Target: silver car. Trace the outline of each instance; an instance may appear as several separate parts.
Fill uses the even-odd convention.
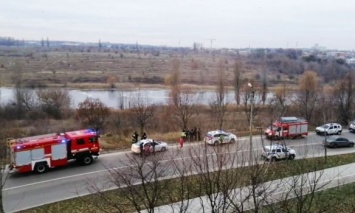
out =
[[[261,156],[267,160],[273,161],[287,159],[293,160],[296,156],[296,152],[295,150],[285,146],[281,145],[275,145],[277,144],[270,146],[264,146],[264,149]]]
[[[342,126],[340,124],[336,123],[329,123],[318,127],[317,126],[315,130],[317,134],[322,135],[328,135],[339,134],[339,136],[342,132]]]

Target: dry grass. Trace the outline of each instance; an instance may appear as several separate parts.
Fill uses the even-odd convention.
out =
[[[110,77],[114,76],[116,80],[114,84],[118,87],[122,84],[143,84],[158,87],[164,84],[164,79],[172,72],[172,61],[177,58],[180,62],[181,81],[189,87],[200,90],[202,86],[207,89],[216,83],[216,73],[220,61],[225,61],[224,65],[226,69],[226,77],[232,81],[233,77],[234,56],[221,54],[216,53],[215,59],[209,54],[204,53],[194,54],[180,54],[162,53],[158,56],[148,53],[140,54],[128,53],[112,50],[108,50],[105,52],[90,52],[86,51],[82,48],[63,49],[29,48],[24,49],[18,48],[7,48],[3,47],[0,51],[0,75],[2,76],[0,83],[3,86],[13,86],[15,78],[22,78],[26,85],[30,86],[65,87],[85,89],[91,89],[95,88],[106,89],[112,87],[107,81]],[[249,79],[255,79],[256,74],[260,72],[260,67],[249,64],[243,68],[243,77]],[[269,79],[273,81],[277,77],[269,74]],[[17,75],[21,73],[21,77]]]

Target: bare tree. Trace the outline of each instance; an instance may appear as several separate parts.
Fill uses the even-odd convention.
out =
[[[305,119],[309,121],[311,119],[318,100],[318,96],[320,88],[319,85],[319,80],[316,72],[312,71],[307,71],[300,77],[299,84],[298,93],[296,99],[296,105],[298,106],[299,112],[299,113],[305,117]]]
[[[14,103],[16,111],[17,118],[20,119],[26,116],[27,112],[34,110],[36,106],[33,91],[27,88],[23,88],[19,86],[17,86],[15,90],[15,103]]]
[[[254,122],[256,117],[260,110],[260,97],[259,86],[254,82],[249,82],[251,86],[250,88],[246,83],[243,87],[243,94],[242,98],[243,106],[243,110],[247,118],[249,124],[251,118]],[[253,105],[253,110],[251,110],[251,108]]]
[[[224,117],[227,110],[228,102],[226,98],[226,79],[225,68],[222,62],[220,60],[219,65],[217,72],[217,82],[214,99],[209,103],[210,109],[213,116],[216,120],[216,123],[219,129],[223,129]]]
[[[235,61],[233,69],[234,79],[233,83],[235,95],[235,99],[238,106],[240,103],[241,92],[242,82],[242,78],[241,63],[237,61]]]
[[[110,115],[110,109],[103,104],[99,99],[87,98],[87,99],[80,103],[76,111],[76,117],[75,115],[76,120],[80,122],[84,127],[88,127],[93,128],[96,130],[101,130],[106,124]]]
[[[4,119],[3,121],[0,117],[1,126],[3,127],[0,130],[0,137],[2,142],[0,144],[0,150],[2,150],[0,153],[0,159],[1,163],[0,172],[1,172],[0,177],[0,213],[4,213],[5,212],[4,208],[3,195],[3,189],[7,180],[9,176],[9,172],[5,170],[7,170],[6,163],[8,163],[10,159],[9,147],[7,147],[7,137],[8,139],[7,132],[7,123]]]
[[[174,59],[172,62],[172,71],[171,75],[169,75],[167,79],[165,79],[166,82],[169,86],[170,84],[170,95],[172,102],[175,106],[179,104],[179,98],[181,91],[181,78],[180,67],[180,63],[178,59]]]
[[[169,175],[173,175],[175,171],[174,163],[170,160],[163,160],[165,155],[160,153],[155,155],[145,156],[139,157],[141,156],[126,155],[126,160],[120,162],[120,167],[118,168],[113,165],[110,166],[106,165],[108,173],[106,184],[102,185],[95,183],[89,183],[89,190],[96,195],[101,202],[95,205],[103,212],[126,212],[135,210],[135,211],[140,212],[145,209],[145,211],[151,213],[155,212],[155,208],[162,204],[167,202],[172,198],[170,193],[174,193],[171,189],[172,186],[176,187],[173,183],[173,179],[164,179]],[[110,193],[106,193],[107,188],[116,188],[119,190],[115,190]],[[118,196],[121,199],[117,199]]]
[[[194,94],[187,90],[184,91],[182,91],[174,97],[177,98],[173,101],[176,103],[172,106],[171,105],[172,113],[171,111],[172,115],[173,118],[180,128],[184,129],[188,128],[188,125],[190,121],[193,117],[197,115],[197,109],[195,104],[194,103]]]
[[[200,209],[194,211],[205,212],[244,212],[250,209],[256,208],[259,213],[259,207],[264,199],[274,191],[270,189],[272,181],[266,184],[264,183],[267,178],[269,163],[261,162],[255,159],[258,164],[249,165],[248,154],[244,151],[246,147],[242,144],[235,147],[231,146],[217,146],[209,147],[207,146],[203,149],[191,149],[189,153],[193,171],[197,172],[196,178],[198,182],[198,194],[201,205]]]
[[[298,174],[293,176],[281,179],[280,182],[282,185],[282,191],[279,190],[279,196],[271,197],[267,199],[267,204],[274,203],[278,203],[278,205],[268,205],[267,208],[272,212],[280,212],[280,211],[289,213],[294,212],[300,213],[307,212],[312,212],[313,206],[318,206],[320,212],[325,212],[331,206],[326,203],[320,204],[317,197],[317,193],[322,190],[326,188],[332,180],[332,179],[324,181],[325,176],[324,171],[322,167],[323,162],[319,158],[319,162],[314,162],[311,164],[306,160],[301,163],[297,163],[297,166],[293,167]]]
[[[170,85],[170,102],[169,102],[171,110],[172,117],[179,127],[183,129],[186,129],[190,120],[191,120],[196,113],[195,108],[195,104],[193,103],[194,99],[194,95],[190,90],[181,88],[181,82],[180,63],[178,59],[174,59],[172,62],[172,73],[165,80],[166,84]]]
[[[283,87],[276,87],[272,98],[270,101],[270,109],[271,109],[275,112],[276,116],[276,117],[280,117],[284,116],[288,109],[291,95],[291,92],[289,88],[287,87],[285,81],[282,86]]]
[[[135,97],[132,97],[130,104],[132,113],[134,118],[135,122],[139,125],[141,134],[143,134],[145,126],[154,115],[154,114],[156,110],[156,106],[153,104],[151,104],[138,93]]]
[[[264,59],[263,61],[262,72],[262,83],[261,100],[263,105],[265,105],[267,93],[268,93],[268,85],[267,72],[265,64],[266,63]]]
[[[70,107],[71,101],[69,94],[67,90],[59,89],[42,89],[36,91],[37,96],[42,110],[49,115],[54,117],[54,118],[58,119],[62,118],[66,111],[68,111]]]
[[[354,112],[355,93],[354,92],[355,87],[353,83],[354,79],[353,75],[349,72],[343,79],[338,81],[334,88],[332,96],[335,101],[335,105],[337,106],[337,114],[338,118],[341,122],[343,124],[347,125],[349,121],[353,118]]]

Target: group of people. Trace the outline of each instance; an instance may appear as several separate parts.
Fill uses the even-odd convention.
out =
[[[183,145],[186,140],[193,141],[200,141],[201,139],[201,132],[200,128],[197,128],[195,127],[190,130],[184,128],[182,131],[181,136],[179,139],[179,149],[182,149],[183,147]]]
[[[136,143],[137,142],[138,142],[139,135],[138,135],[137,131],[135,131],[132,136],[132,144]],[[146,139],[147,139],[147,136],[145,132],[143,132],[141,138],[141,140]]]
[[[179,139],[179,148],[182,149],[183,145],[186,140],[189,140],[190,142],[195,141],[200,141],[201,139],[201,132],[200,128],[193,127],[191,130],[187,129],[184,128],[182,131],[181,136]],[[133,144],[138,142],[139,135],[138,135],[137,131],[135,131],[132,136],[132,144]],[[141,154],[145,153],[151,148],[149,147],[144,147],[144,144],[142,143],[141,142],[140,147]],[[145,132],[143,132],[140,140],[147,139],[147,136]],[[153,151],[154,149],[156,147],[153,147]]]
[[[195,141],[200,141],[201,139],[201,132],[200,128],[194,127],[195,128],[191,128],[191,130],[183,128],[182,133],[181,137],[182,136],[184,140],[185,141],[189,140],[190,142]]]

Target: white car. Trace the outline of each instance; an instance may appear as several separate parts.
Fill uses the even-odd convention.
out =
[[[145,140],[141,140],[131,145],[131,151],[135,153],[140,153],[141,151],[141,143],[143,147],[144,148],[149,147],[149,151],[152,152],[166,151],[168,147],[167,143],[165,142],[160,141],[156,141],[152,139],[143,139]]]
[[[324,135],[324,134],[327,135],[339,134],[340,135],[342,131],[342,126],[340,124],[336,123],[329,123],[318,127],[317,126],[315,130],[317,134]]]
[[[205,135],[204,140],[205,143],[213,145],[217,145],[223,143],[233,143],[237,141],[237,136],[234,134],[220,130],[213,130],[215,131],[210,131]],[[221,141],[222,139],[222,143]]]
[[[355,120],[354,120],[350,123],[349,128],[349,132],[355,133]]]
[[[296,154],[295,150],[282,145],[273,145],[269,146],[264,146],[264,150],[262,154],[262,157],[267,160],[274,161],[278,160],[289,159],[293,160],[296,156]]]

